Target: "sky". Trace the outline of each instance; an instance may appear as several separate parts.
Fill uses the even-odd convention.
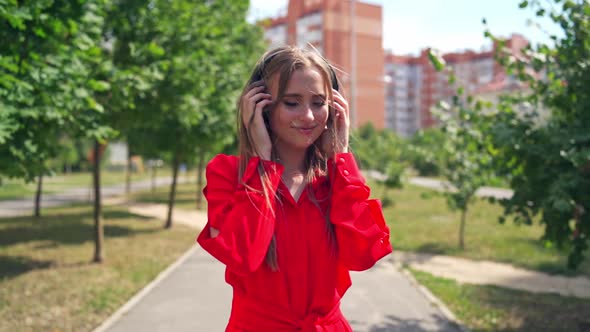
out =
[[[444,52],[459,51],[469,49],[477,51],[483,48],[490,48],[490,41],[483,36],[485,28],[481,19],[486,18],[490,30],[495,36],[508,37],[513,33],[519,33],[523,35],[533,43],[542,42],[550,44],[549,35],[542,30],[559,35],[559,28],[548,19],[541,20],[534,15],[532,8],[519,9],[519,0],[363,0],[362,2],[382,5],[383,9],[383,48],[391,50],[396,54],[419,54],[420,50],[429,46]],[[277,16],[281,9],[285,12],[288,0],[251,0],[249,20],[253,21],[260,18]],[[531,19],[541,25],[543,29],[527,24],[527,19]]]

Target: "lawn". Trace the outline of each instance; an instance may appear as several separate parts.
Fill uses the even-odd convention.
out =
[[[43,193],[46,194],[56,193],[73,188],[82,188],[86,187],[90,189],[93,186],[92,173],[88,172],[77,172],[79,173],[61,174],[52,176],[44,177],[43,182]],[[26,183],[22,180],[18,179],[3,179],[2,185],[0,185],[0,200],[6,200],[27,198],[31,198],[35,195],[37,187],[36,182]],[[101,174],[101,185],[106,186],[125,183],[125,171],[110,171],[104,170]],[[132,174],[132,183],[138,181],[146,180],[151,178],[151,173],[146,171],[138,174]],[[169,168],[158,170],[157,177],[170,176],[171,172]]]
[[[426,287],[437,297],[442,300],[461,322],[471,331],[528,331],[532,332],[543,331],[590,331],[590,300],[547,294],[538,294],[490,286],[460,284],[452,280],[435,277],[427,273],[411,270],[416,280]]]
[[[195,180],[186,183],[178,184],[177,187],[175,199],[175,208],[189,210],[197,209],[196,201],[197,199],[197,185]],[[131,200],[143,203],[164,204],[168,204],[170,191],[170,186],[162,186],[157,188],[153,191],[155,192],[147,191],[138,192],[131,195]],[[201,209],[206,209],[207,203],[204,197],[202,197],[202,204]],[[199,190],[199,195],[202,195]]]
[[[459,213],[448,210],[444,197],[431,190],[406,184],[402,190],[390,190],[388,195],[394,202],[393,206],[384,208],[384,214],[391,231],[391,243],[398,250],[458,256],[478,260],[487,260],[508,263],[525,268],[551,273],[571,275],[580,274],[590,276],[590,258],[586,259],[577,272],[566,269],[567,251],[544,245],[540,240],[544,229],[538,224],[531,226],[514,224],[510,219],[504,224],[498,224],[498,218],[502,212],[501,207],[480,198],[468,212],[465,236],[466,250],[458,249]],[[373,196],[382,198],[383,187],[372,182]],[[423,196],[431,196],[427,200]]]
[[[26,217],[0,219],[0,322],[0,331],[89,331],[96,327],[194,244],[196,231],[176,224],[171,230],[164,230],[160,221],[129,214],[123,207],[106,207],[104,215],[105,225],[105,262],[101,264],[90,263],[94,251],[92,209],[88,206],[81,205],[44,210],[44,217],[37,219]]]

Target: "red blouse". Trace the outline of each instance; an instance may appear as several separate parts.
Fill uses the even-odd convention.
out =
[[[385,223],[379,202],[369,198],[370,190],[365,184],[352,154],[343,153],[328,161],[329,177],[320,177],[305,189],[296,203],[281,179],[283,165],[253,157],[248,163],[243,176],[244,185],[238,182],[238,156],[217,155],[206,167],[207,186],[204,191],[208,204],[208,223],[197,239],[198,243],[213,256],[226,265],[225,279],[233,288],[232,310],[226,331],[353,331],[339,309],[340,300],[351,284],[349,272],[369,269],[380,259],[392,251],[389,239],[389,230]],[[261,161],[269,177],[274,191],[270,193],[271,204],[275,206],[275,218],[268,217],[265,198],[261,193],[262,184],[256,168]],[[275,234],[279,271],[272,271],[264,261],[273,234]],[[337,246],[331,243],[325,216],[328,206]],[[220,230],[218,236],[211,238],[210,227]]]

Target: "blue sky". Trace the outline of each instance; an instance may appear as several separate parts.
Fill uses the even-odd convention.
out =
[[[393,50],[394,54],[418,54],[421,49],[427,47],[433,47],[445,52],[457,51],[466,49],[479,50],[483,47],[489,47],[490,43],[483,35],[484,29],[482,18],[486,18],[491,32],[496,35],[506,37],[515,32],[520,33],[533,42],[549,42],[549,37],[538,28],[527,24],[527,19],[532,19],[541,25],[543,29],[553,33],[558,33],[559,29],[547,19],[540,20],[534,16],[534,12],[530,8],[518,9],[519,0],[365,0],[361,2],[379,4],[383,7],[384,37],[383,43],[384,48]],[[282,8],[286,8],[288,0],[251,0],[250,20],[277,15]]]

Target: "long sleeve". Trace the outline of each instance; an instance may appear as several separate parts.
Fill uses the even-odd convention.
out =
[[[265,198],[262,192],[262,183],[256,166],[261,162],[270,180],[272,188],[268,193],[271,205],[274,205],[275,194],[284,168],[281,165],[255,157],[249,160],[243,176],[243,183],[238,183],[238,158],[219,154],[206,166],[206,173],[207,185],[203,191],[208,203],[208,223],[199,235],[196,241],[213,256],[226,265],[229,270],[237,274],[244,275],[259,268],[264,259],[274,232],[275,220],[271,215]],[[210,234],[211,227],[219,230],[219,234],[213,239]]]
[[[389,239],[389,230],[385,223],[380,202],[374,199],[369,199],[370,189],[366,184],[351,153],[341,153],[328,161],[328,170],[332,188],[330,216],[334,229],[338,245],[339,257],[340,262],[350,270],[359,271],[365,270],[371,267],[380,259],[392,251]]]

